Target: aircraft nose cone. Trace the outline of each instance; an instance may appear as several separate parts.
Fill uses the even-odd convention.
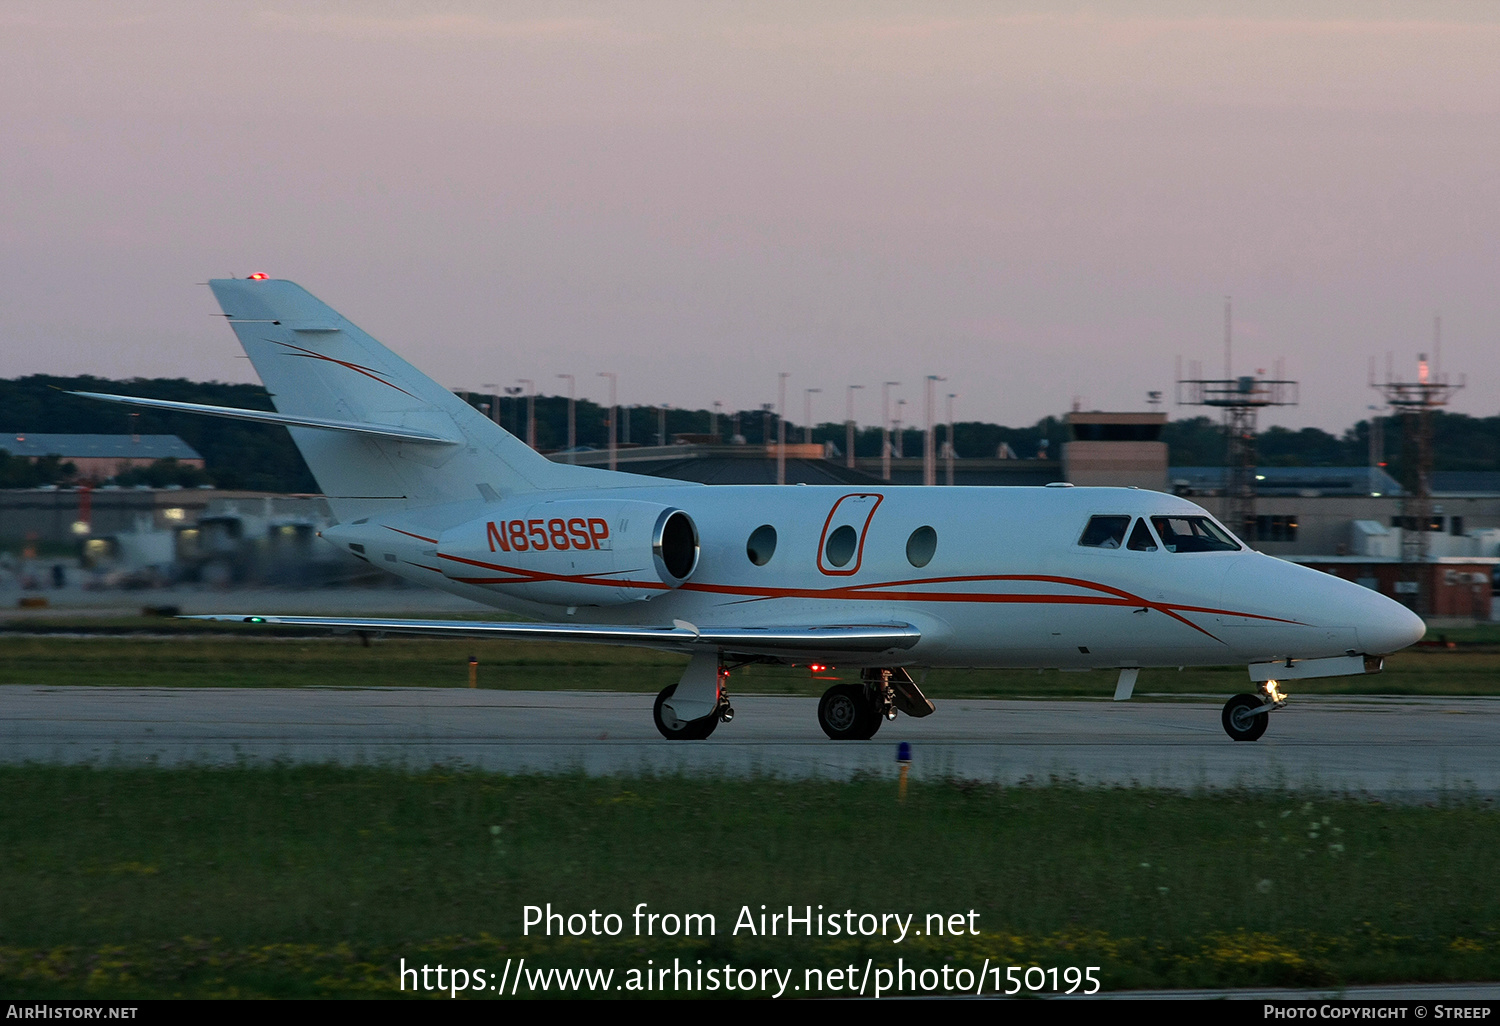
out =
[[[1370,598],[1375,599],[1363,613],[1357,628],[1362,645],[1367,653],[1381,655],[1396,652],[1417,642],[1425,635],[1426,627],[1421,618],[1399,603],[1387,598],[1371,593]]]

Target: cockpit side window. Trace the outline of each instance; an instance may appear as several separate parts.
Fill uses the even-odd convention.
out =
[[[1150,532],[1145,519],[1141,518],[1136,521],[1127,546],[1131,551],[1156,551],[1158,547],[1155,539]]]
[[[1200,516],[1172,517],[1157,516],[1150,519],[1167,551],[1176,553],[1224,551],[1238,551],[1241,545],[1208,517]]]
[[[1130,516],[1094,516],[1090,520],[1078,542],[1079,546],[1117,549],[1122,546],[1130,520]]]

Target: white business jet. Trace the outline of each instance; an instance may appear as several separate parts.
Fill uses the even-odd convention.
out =
[[[473,622],[229,614],[202,618],[346,630],[617,644],[685,653],[691,657],[682,678],[655,698],[654,723],[668,739],[703,739],[734,716],[726,687],[730,671],[755,661],[857,672],[858,678],[830,686],[818,706],[819,724],[832,740],[869,739],[886,719],[934,711],[910,672],[936,667],[1118,669],[1115,699],[1129,699],[1140,668],[1246,663],[1256,690],[1228,699],[1221,721],[1231,739],[1256,741],[1286,700],[1278,681],[1379,671],[1384,656],[1420,640],[1425,626],[1413,612],[1373,591],[1248,549],[1202,508],[1170,494],[1124,488],[707,486],[553,463],[404,361],[295,283],[258,276],[208,283],[272,397],[276,413],[83,392],[96,399],[287,426],[339,522],[321,533],[326,540],[392,574],[544,622]]]

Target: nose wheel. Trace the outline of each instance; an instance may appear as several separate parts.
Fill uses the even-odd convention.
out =
[[[1260,711],[1265,702],[1256,696],[1248,694],[1238,694],[1227,701],[1222,712],[1222,721],[1225,731],[1232,740],[1251,742],[1259,739],[1267,729],[1269,716],[1268,712]]]
[[[1268,725],[1269,713],[1284,706],[1288,697],[1280,691],[1276,680],[1263,682],[1259,694],[1238,694],[1227,701],[1223,709],[1221,721],[1226,732],[1233,741],[1256,741],[1264,734]]]

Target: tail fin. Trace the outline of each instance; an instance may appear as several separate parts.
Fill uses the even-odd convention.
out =
[[[290,426],[291,435],[340,521],[381,510],[496,498],[515,493],[603,484],[600,472],[552,463],[446,389],[431,380],[295,283],[286,280],[228,279],[208,283],[281,414],[318,421],[378,425],[454,442],[448,446],[382,434]]]

